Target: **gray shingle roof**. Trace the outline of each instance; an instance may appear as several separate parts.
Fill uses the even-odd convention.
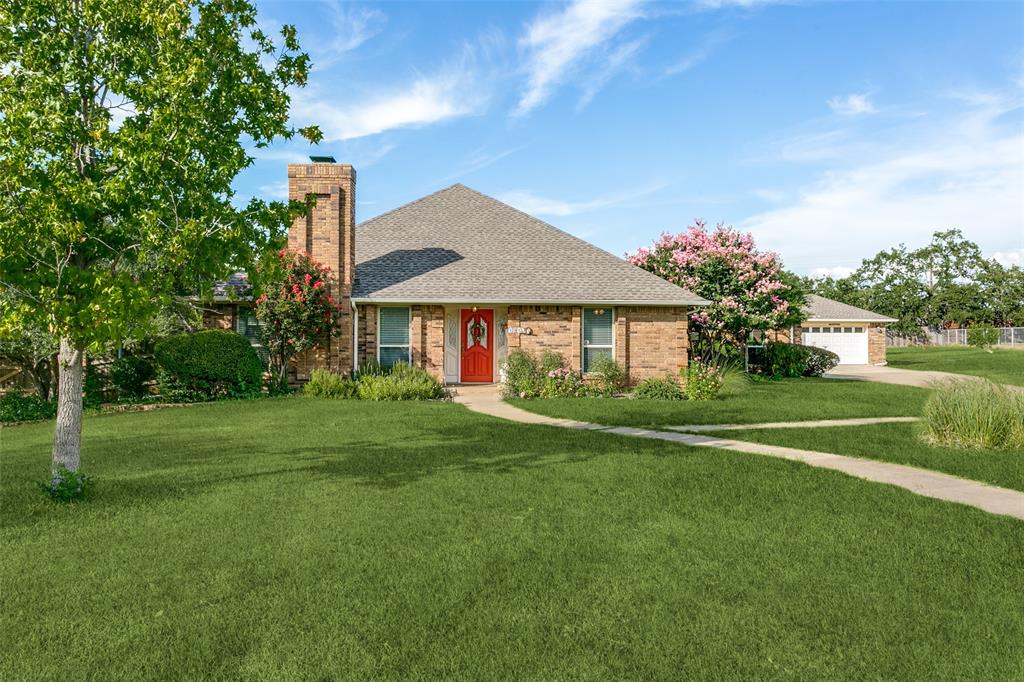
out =
[[[802,308],[811,320],[862,321],[885,322],[896,322],[896,320],[867,310],[812,294],[807,296],[806,305]]]
[[[353,296],[358,302],[449,303],[588,303],[650,305],[697,305],[707,301],[588,243],[501,202],[462,185],[456,184],[357,225],[356,232],[356,279]]]

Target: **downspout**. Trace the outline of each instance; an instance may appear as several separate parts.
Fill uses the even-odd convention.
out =
[[[354,377],[358,370],[358,354],[359,350],[358,335],[358,308],[354,301],[351,302],[353,313],[353,349],[352,372],[352,376]]]

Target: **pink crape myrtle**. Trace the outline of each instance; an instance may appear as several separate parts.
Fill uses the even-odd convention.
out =
[[[738,344],[745,343],[752,331],[783,329],[802,321],[803,292],[796,278],[782,270],[782,264],[776,252],[758,252],[751,235],[721,224],[709,231],[703,221],[697,220],[686,231],[675,234],[663,233],[653,246],[641,248],[626,257],[629,262],[693,292],[712,302],[695,310],[691,316],[691,323],[708,338]]]

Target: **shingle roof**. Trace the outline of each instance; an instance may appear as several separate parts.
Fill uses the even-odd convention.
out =
[[[698,305],[707,301],[561,230],[459,183],[359,224],[356,229],[356,282],[352,296],[358,302],[454,303],[587,303],[652,305]]]
[[[897,320],[860,308],[813,294],[807,296],[806,303],[802,310],[808,315],[809,320],[863,321],[886,322],[896,322]]]

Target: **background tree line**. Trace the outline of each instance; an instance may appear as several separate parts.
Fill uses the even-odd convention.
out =
[[[935,232],[929,244],[913,250],[902,244],[864,260],[858,269],[846,278],[802,278],[809,292],[887,315],[898,320],[890,329],[910,336],[921,336],[924,328],[967,327],[976,324],[990,324],[996,326],[1024,326],[1024,271],[1018,266],[1007,267],[992,259],[984,258],[978,245],[967,239],[959,229]]]

